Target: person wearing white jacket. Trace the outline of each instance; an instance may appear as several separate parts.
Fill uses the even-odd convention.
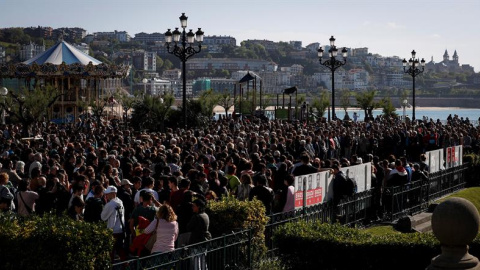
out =
[[[126,253],[124,249],[125,233],[125,228],[124,209],[122,201],[116,197],[117,192],[117,188],[113,186],[108,186],[104,193],[108,202],[104,207],[102,211],[101,216],[102,220],[107,222],[107,228],[112,229],[115,240],[113,251],[111,254],[112,260],[113,261],[117,254],[123,262],[126,258]]]

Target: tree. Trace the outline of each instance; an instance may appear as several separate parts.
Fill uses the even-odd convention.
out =
[[[214,89],[210,89],[201,93],[199,100],[200,103],[202,108],[202,114],[205,116],[210,118],[213,114],[213,109],[214,111],[215,106],[217,106],[219,102],[222,97],[221,93],[219,93],[212,90]]]
[[[218,105],[224,108],[226,118],[228,115],[228,110],[234,105],[238,98],[239,97],[232,98],[230,91],[227,89],[226,89],[221,93],[221,97],[218,102]]]
[[[383,115],[386,117],[394,117],[394,118],[398,117],[398,114],[396,113],[396,109],[393,105],[390,97],[384,97],[380,102],[379,106],[383,108]]]
[[[355,97],[356,97],[358,107],[359,107],[364,110],[365,116],[365,120],[371,119],[374,117],[373,116],[372,112],[374,108],[378,107],[378,103],[375,103],[374,98],[376,94],[376,90],[369,90],[371,91],[361,92],[357,93]]]
[[[22,124],[22,136],[29,137],[31,125],[42,120],[42,118],[46,116],[50,108],[55,102],[62,95],[58,89],[50,85],[43,87],[39,86],[32,90],[24,88],[18,91],[9,91],[5,98],[5,102],[0,104],[8,115],[10,115],[12,121],[16,121]]]
[[[164,63],[163,59],[157,55],[156,58],[156,72],[160,73],[160,71],[162,71]]]
[[[132,123],[138,128],[145,128],[157,131],[157,130],[162,131],[164,130],[164,123],[170,111],[175,99],[172,94],[167,94],[163,96],[152,96],[150,95],[144,96],[143,100],[138,102],[133,105],[134,109],[134,112],[132,116]]]
[[[350,120],[347,110],[350,106],[350,100],[351,94],[349,90],[345,88],[344,88],[340,90],[340,104],[343,109],[344,109],[345,115],[344,120]]]
[[[122,92],[119,96],[119,102],[121,103],[123,111],[124,117],[124,122],[127,127],[128,127],[128,112],[133,108],[134,108],[137,103],[140,102],[139,96],[137,95],[132,96],[124,92]]]
[[[163,70],[169,70],[173,68],[174,66],[172,62],[168,59],[165,59],[163,62]]]
[[[101,125],[102,127],[102,119],[105,109],[108,104],[108,98],[104,97],[105,98],[92,99],[87,101],[83,101],[77,102],[78,104],[77,105],[82,107],[83,108],[88,108],[88,109],[96,122],[96,132],[98,132],[100,127]]]
[[[320,96],[320,97],[315,96],[312,100],[312,102],[311,107],[316,109],[317,115],[318,118],[322,118],[325,113],[327,109],[330,104],[330,98],[328,92],[324,90],[325,91],[321,91]]]

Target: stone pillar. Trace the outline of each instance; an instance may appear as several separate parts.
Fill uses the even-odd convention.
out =
[[[479,213],[472,203],[462,198],[453,198],[445,201],[437,206],[432,215],[432,229],[434,234],[441,243],[442,254],[432,259],[431,265],[426,270],[465,269],[480,270],[479,260],[468,253],[468,245],[476,236],[479,230],[480,222]]]

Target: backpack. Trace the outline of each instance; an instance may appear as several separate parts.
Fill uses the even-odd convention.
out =
[[[355,181],[349,177],[347,176],[345,176],[346,180],[345,185],[345,190],[344,195],[348,196],[349,197],[353,196],[356,193],[357,189],[357,185]]]

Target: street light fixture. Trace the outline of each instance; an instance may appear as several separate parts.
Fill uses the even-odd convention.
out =
[[[420,62],[418,58],[415,58],[416,54],[415,50],[414,49],[411,53],[412,56],[407,63],[406,59],[402,60],[404,72],[412,77],[413,81],[413,96],[412,121],[416,120],[415,115],[415,77],[420,74],[424,72],[425,65],[425,61],[422,57],[422,59]],[[421,67],[421,69],[419,69],[419,64]],[[408,68],[407,70],[407,66],[408,64]]]
[[[330,69],[331,73],[332,93],[332,119],[336,119],[335,108],[335,95],[334,74],[335,70],[342,66],[346,64],[347,56],[347,49],[344,47],[341,52],[342,53],[343,61],[337,60],[336,58],[338,54],[338,50],[335,44],[335,39],[332,35],[329,40],[330,42],[330,48],[328,52],[329,59],[322,61],[323,55],[324,50],[320,47],[318,50],[318,55],[320,64]],[[328,121],[330,121],[330,115],[328,115]]]
[[[1,116],[2,120],[2,125],[5,124],[5,99],[8,93],[8,89],[5,87],[1,87],[0,90],[0,96],[4,97],[3,98],[3,104]]]
[[[188,17],[184,13],[179,17],[181,25],[182,31],[181,33],[176,27],[172,33],[169,28],[165,35],[166,45],[168,53],[172,54],[178,57],[182,63],[182,76],[183,80],[182,103],[182,113],[184,118],[184,122],[185,128],[187,127],[186,94],[186,63],[189,58],[196,54],[200,52],[202,47],[201,44],[203,42],[204,32],[199,28],[194,34],[191,28],[188,33],[186,32],[187,22]],[[194,45],[195,41],[199,42],[198,43],[198,51]],[[171,43],[173,38],[173,47],[171,50],[170,47]]]

